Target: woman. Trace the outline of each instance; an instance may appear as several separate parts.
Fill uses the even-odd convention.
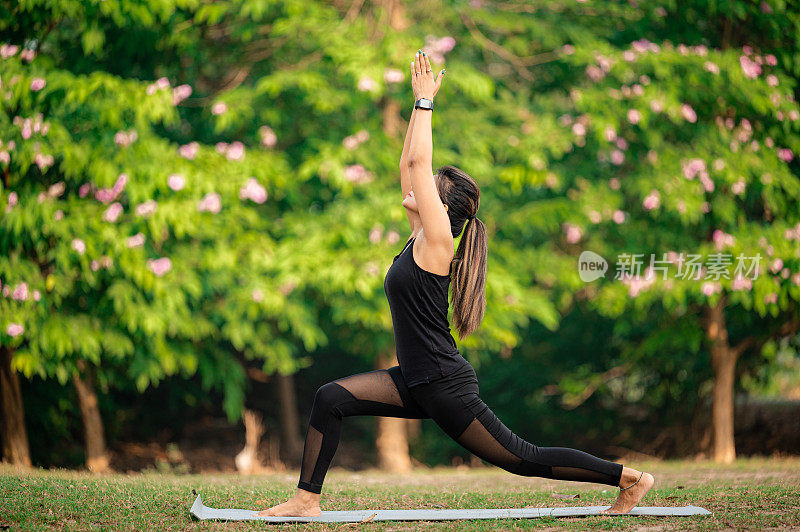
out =
[[[338,445],[343,417],[366,415],[433,420],[451,437],[475,455],[516,475],[599,483],[620,487],[618,499],[605,513],[628,513],[654,485],[654,476],[573,449],[561,447],[539,447],[524,440],[509,430],[480,398],[475,371],[457,349],[448,325],[448,289],[452,279],[453,320],[461,338],[473,332],[482,320],[485,306],[484,285],[486,272],[487,238],[485,226],[477,217],[481,191],[471,177],[453,166],[440,167],[436,175],[432,173],[431,109],[413,109],[400,163],[403,199],[413,234],[386,274],[384,285],[393,320],[398,366],[357,374],[327,383],[316,392],[305,443],[297,492],[291,500],[262,511],[258,515],[289,516],[320,516],[319,499],[325,475]],[[435,81],[428,56],[422,51],[410,65],[414,99],[434,99],[446,71],[443,69]],[[464,230],[458,249],[454,251],[454,238]]]

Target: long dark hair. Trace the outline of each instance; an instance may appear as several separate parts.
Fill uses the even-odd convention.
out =
[[[452,299],[453,307],[453,323],[462,339],[477,329],[484,317],[486,304],[485,291],[485,283],[487,268],[487,235],[485,225],[476,216],[480,202],[480,190],[474,179],[460,169],[450,165],[446,165],[437,169],[438,190],[440,198],[448,207],[447,211],[450,221],[453,238],[464,232],[451,264]]]

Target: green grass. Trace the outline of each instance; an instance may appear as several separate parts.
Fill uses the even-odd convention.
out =
[[[362,524],[269,524],[254,522],[198,522],[188,515],[195,488],[208,506],[262,509],[283,501],[294,493],[298,472],[245,477],[227,474],[181,475],[156,473],[95,475],[85,472],[61,470],[19,470],[0,464],[0,525],[23,530],[48,528],[87,529],[229,530],[298,529],[329,530],[356,526],[371,530],[415,530],[422,526],[449,529],[484,530],[528,528],[547,529],[633,529],[686,530],[800,528],[800,458],[743,458],[726,467],[706,462],[681,461],[639,462],[626,465],[653,473],[657,482],[640,506],[701,506],[713,512],[713,516],[673,517],[599,516],[576,518],[553,518],[426,522],[382,522]],[[378,471],[347,472],[334,467],[328,475],[320,504],[323,510],[444,508],[501,508],[611,505],[618,489],[597,484],[558,481],[515,476],[494,467],[422,469],[401,477]],[[579,496],[573,499],[555,498],[552,493]]]

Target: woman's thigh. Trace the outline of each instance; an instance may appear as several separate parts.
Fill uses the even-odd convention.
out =
[[[464,432],[476,415],[476,411],[482,403],[478,396],[479,388],[477,378],[471,364],[446,377],[422,384],[410,388],[410,394],[415,401],[437,424],[446,434],[455,439]]]

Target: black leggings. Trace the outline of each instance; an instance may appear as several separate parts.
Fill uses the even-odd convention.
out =
[[[539,447],[524,440],[507,428],[480,398],[477,378],[471,364],[448,376],[410,388],[406,386],[399,366],[361,373],[335,380],[320,387],[316,393],[306,437],[298,488],[320,494],[325,476],[338,446],[343,417],[367,415],[413,419],[432,419],[452,438],[469,451],[485,461],[518,475],[607,484],[618,488],[623,468],[621,464],[604,460],[582,451],[563,447]]]

